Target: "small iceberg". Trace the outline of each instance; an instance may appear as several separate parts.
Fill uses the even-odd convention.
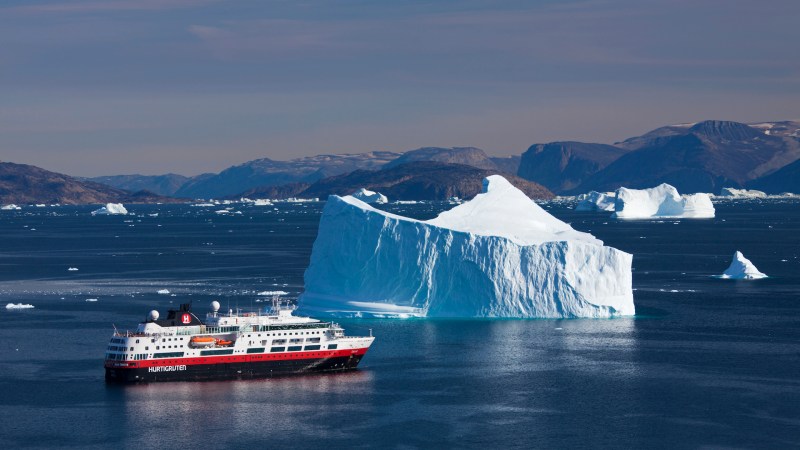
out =
[[[0,210],[21,210],[21,207],[18,206],[14,204],[9,204],[1,207],[0,206]]]
[[[128,213],[125,207],[120,203],[107,203],[106,205],[96,210],[91,213],[93,215],[124,215]]]
[[[615,211],[616,196],[614,192],[603,193],[595,191],[591,191],[586,194],[582,194],[577,197],[578,202],[575,208],[575,211],[607,211],[611,212]]]
[[[270,206],[274,204],[269,200],[267,199],[256,199],[253,203],[254,206]]]
[[[728,279],[748,279],[746,280],[767,278],[767,275],[759,271],[749,259],[745,258],[740,251],[736,251],[729,267],[720,275],[716,276],[717,278]]]
[[[70,267],[66,270],[71,271],[77,271],[80,270],[76,267]]]
[[[351,195],[352,197],[362,201],[362,202],[370,204],[370,203],[383,204],[388,203],[388,198],[382,194],[362,188],[356,192]]]
[[[96,298],[88,298],[84,300],[87,302],[96,302],[99,300]]]
[[[665,183],[653,188],[638,190],[621,187],[616,191],[615,212],[612,217],[620,219],[684,218],[715,218],[715,209],[708,194],[700,193],[681,196],[673,186]]]
[[[30,309],[34,308],[34,305],[29,304],[17,303],[19,304],[9,303],[6,305],[6,309]]]
[[[161,295],[169,295],[171,292],[167,289],[162,289],[157,291],[157,293]]]

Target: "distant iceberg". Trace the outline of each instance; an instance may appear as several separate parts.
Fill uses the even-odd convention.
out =
[[[262,291],[257,293],[257,295],[262,296],[275,296],[288,295],[289,293],[285,291],[281,291],[280,290],[276,291]]]
[[[169,295],[171,292],[167,289],[161,289],[157,291],[157,294],[162,295]]]
[[[715,210],[710,198],[709,194],[701,193],[681,196],[673,186],[666,184],[662,184],[653,188],[640,190],[624,188],[619,188],[616,192],[615,212],[612,217],[620,219],[680,218],[714,218]]]
[[[0,210],[21,210],[21,207],[18,206],[14,204],[9,204],[1,207],[0,206]]]
[[[124,215],[128,213],[125,207],[120,203],[107,203],[106,205],[96,210],[91,213],[93,215]]]
[[[729,267],[724,271],[722,275],[717,276],[718,278],[729,279],[756,279],[767,278],[767,275],[759,271],[750,260],[744,257],[740,251],[736,251]]]
[[[429,221],[420,221],[378,210],[351,196],[331,196],[324,209],[309,266],[305,273],[305,290],[298,302],[300,309],[309,314],[344,317],[470,317],[558,318],[579,317],[604,318],[634,314],[631,268],[632,255],[607,246],[590,234],[577,231],[545,211],[502,177],[496,175],[485,178],[483,193]]]
[[[388,198],[382,194],[362,188],[356,192],[350,195],[353,197],[366,203],[370,203],[383,204],[388,203]]]
[[[34,305],[29,304],[17,303],[19,304],[9,303],[6,305],[6,309],[30,309],[34,308]]]
[[[722,188],[719,197],[740,198],[766,198],[768,197],[766,193],[762,191],[754,190],[741,189],[729,188]]]
[[[586,194],[582,194],[577,197],[578,202],[575,208],[576,211],[615,211],[615,193],[602,193],[595,191],[591,191]]]

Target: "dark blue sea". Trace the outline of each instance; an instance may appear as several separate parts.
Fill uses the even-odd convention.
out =
[[[636,318],[599,320],[355,320],[342,322],[349,334],[375,333],[376,341],[357,372],[248,381],[165,383],[122,387],[105,385],[102,358],[114,328],[131,329],[152,309],[165,310],[189,300],[200,313],[216,298],[226,307],[259,307],[259,291],[284,290],[294,297],[300,294],[323,203],[281,204],[271,207],[232,205],[240,214],[215,214],[218,209],[176,205],[129,206],[132,216],[90,216],[91,207],[25,207],[19,211],[0,211],[0,443],[5,448],[181,448],[186,449],[265,448],[800,448],[800,201],[741,202],[717,204],[717,219],[617,222],[604,213],[576,213],[563,204],[546,205],[554,215],[633,255]],[[771,278],[752,282],[712,279],[726,268],[737,249]],[[388,206],[392,211],[421,218],[432,217],[447,204]],[[34,309],[6,310],[5,303],[32,303]]]

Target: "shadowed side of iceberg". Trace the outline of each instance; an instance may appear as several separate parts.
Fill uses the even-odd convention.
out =
[[[350,197],[331,196],[324,210],[310,265],[305,274],[306,289],[299,301],[301,311],[309,315],[347,317],[485,317],[558,318],[581,317],[602,318],[634,314],[631,275],[631,255],[595,242],[562,240],[530,245],[520,244],[507,237],[478,235],[386,213]]]

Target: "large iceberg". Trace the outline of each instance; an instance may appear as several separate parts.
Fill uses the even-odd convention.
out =
[[[485,178],[483,193],[429,221],[419,221],[378,210],[350,196],[331,196],[324,209],[309,266],[305,273],[305,291],[299,299],[300,309],[309,314],[345,317],[478,317],[563,318],[580,317],[603,318],[634,314],[631,268],[632,255],[607,246],[590,234],[577,231],[545,211],[502,177],[496,175]]]
[[[730,279],[756,279],[767,278],[766,274],[760,272],[749,259],[745,258],[740,251],[736,251],[729,267],[717,278]]]
[[[372,203],[383,204],[388,203],[388,198],[384,195],[380,193],[368,190],[364,188],[360,188],[356,193],[351,194],[351,196],[366,203]]]
[[[578,202],[575,208],[576,211],[615,211],[615,193],[602,193],[595,191],[591,191],[586,194],[582,194],[577,197]]]
[[[623,219],[677,218],[713,218],[715,214],[715,209],[708,194],[702,193],[681,196],[673,186],[666,184],[662,184],[653,188],[640,190],[624,188],[619,188],[616,192],[615,212],[612,217]]]
[[[107,203],[106,205],[96,210],[91,213],[93,215],[123,215],[128,213],[125,207],[120,203]]]

